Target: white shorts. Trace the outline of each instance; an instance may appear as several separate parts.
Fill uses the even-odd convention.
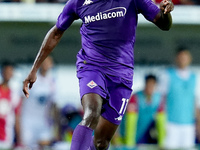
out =
[[[165,146],[168,149],[189,149],[194,147],[195,145],[195,126],[193,125],[184,125],[171,123],[167,123],[166,133]]]

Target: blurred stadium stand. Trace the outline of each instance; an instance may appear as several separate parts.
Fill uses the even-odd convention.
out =
[[[42,3],[38,4],[14,3],[0,3],[0,46],[1,44],[0,53],[0,60],[6,58],[14,60],[21,63],[32,63],[33,60],[47,31],[54,25],[60,12],[61,12],[65,4],[52,4]],[[200,64],[200,53],[199,49],[200,45],[199,38],[200,40],[200,6],[197,5],[193,6],[179,6],[177,5],[172,13],[173,19],[173,27],[168,33],[160,30],[149,22],[145,20],[143,16],[139,15],[139,20],[138,29],[136,34],[135,55],[135,64],[168,64],[173,62],[173,58],[174,50],[180,45],[186,46],[190,49],[192,54],[194,57],[193,64]],[[56,63],[63,64],[75,64],[76,58],[76,54],[81,47],[79,30],[81,23],[79,19],[67,30],[58,46],[56,48],[53,53]]]

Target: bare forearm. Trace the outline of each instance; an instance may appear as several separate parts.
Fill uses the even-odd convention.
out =
[[[56,28],[56,26],[52,27],[46,35],[43,41],[39,51],[34,62],[34,64],[31,71],[36,72],[40,66],[41,64],[45,59],[53,50],[55,47],[59,42],[62,36],[64,31],[61,31]]]
[[[46,58],[52,51],[58,43],[60,40],[64,32],[64,31],[59,30],[55,25],[54,27],[52,27],[46,35],[43,41],[40,49],[37,55],[31,70],[29,74],[25,80],[23,82],[23,89],[24,95],[28,98],[29,96],[29,94],[28,89],[29,91],[32,87],[37,78],[37,74],[36,76],[37,71],[42,63]]]
[[[160,11],[157,15],[153,22],[161,29],[164,30],[169,30],[171,28],[172,24],[172,17],[170,13],[172,10],[173,12],[174,6],[171,0],[163,0],[160,4]]]
[[[171,28],[172,24],[172,18],[170,13],[164,14],[165,13],[161,10],[159,14],[156,16],[158,17],[156,23],[155,23],[160,29],[165,30],[169,30]]]

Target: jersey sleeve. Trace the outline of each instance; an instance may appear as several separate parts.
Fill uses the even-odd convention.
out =
[[[148,20],[152,22],[154,20],[156,16],[160,11],[160,10],[156,4],[151,0],[136,0],[137,10],[138,8],[138,13],[140,13]]]
[[[57,28],[61,30],[66,30],[73,22],[75,20],[79,18],[76,12],[76,0],[69,0],[66,4],[61,13],[58,17],[56,24]]]

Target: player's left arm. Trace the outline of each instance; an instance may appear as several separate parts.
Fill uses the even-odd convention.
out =
[[[42,63],[46,58],[53,50],[57,45],[61,39],[62,35],[63,35],[65,30],[67,30],[69,26],[73,23],[73,21],[79,18],[76,12],[76,8],[77,0],[69,0],[66,4],[58,18],[57,21],[56,25],[53,26],[48,32],[43,40],[42,44],[33,64],[30,72],[26,79],[24,80],[23,85],[23,91],[26,97],[28,98],[29,96],[29,92],[28,90],[32,88],[33,85],[37,78],[37,76],[36,74],[38,70]]]
[[[42,63],[46,58],[53,50],[59,42],[64,32],[64,30],[61,30],[56,27],[56,25],[49,30],[44,39],[36,57],[33,65],[32,66],[31,70],[29,74],[25,80],[24,79],[23,86],[23,91],[26,97],[28,98],[29,96],[29,94],[28,90],[32,88],[33,85],[37,78],[36,75],[37,72]]]
[[[160,29],[165,30],[169,30],[171,28],[172,24],[172,17],[170,12],[173,11],[174,7],[174,5],[172,1],[170,0],[163,0],[160,4],[160,12],[158,13],[153,21],[153,23],[159,27]]]

